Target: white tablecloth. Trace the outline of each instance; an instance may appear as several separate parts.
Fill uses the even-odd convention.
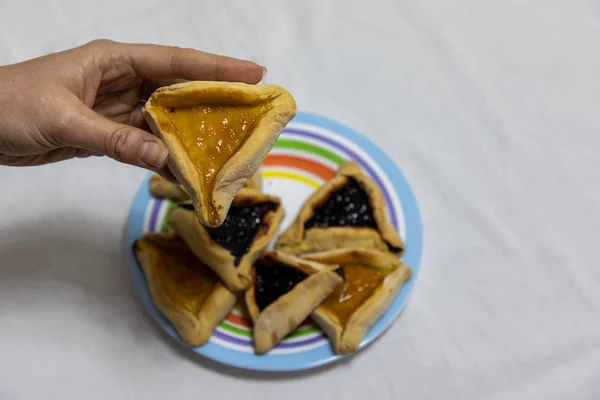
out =
[[[155,327],[133,292],[121,257],[121,233],[130,202],[145,172],[107,159],[76,160],[38,168],[0,168],[0,399],[231,399],[243,397],[267,400],[317,398],[346,399],[600,399],[600,270],[594,248],[600,237],[600,111],[600,4],[594,0],[415,1],[208,1],[108,0],[0,1],[0,64],[11,63],[80,44],[99,37],[185,46],[250,59],[269,67],[267,82],[281,84],[293,93],[300,109],[329,116],[367,134],[394,157],[414,189],[421,208],[425,230],[423,267],[407,310],[379,342],[348,361],[317,371],[284,375],[267,375],[228,369],[180,349]]]

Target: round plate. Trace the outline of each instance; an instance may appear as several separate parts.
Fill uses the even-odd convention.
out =
[[[403,261],[413,268],[413,276],[402,288],[388,309],[366,335],[360,345],[361,349],[381,335],[395,320],[404,308],[419,271],[423,237],[421,221],[417,202],[407,182],[394,162],[378,147],[362,135],[334,121],[308,113],[298,113],[288,125],[263,163],[263,191],[280,196],[286,211],[286,216],[280,228],[280,234],[289,226],[306,197],[325,182],[333,177],[338,166],[346,160],[354,160],[382,189],[391,221],[404,240],[407,248]],[[302,325],[265,356],[253,354],[250,318],[236,307],[215,330],[209,342],[202,347],[188,347],[193,351],[216,361],[240,368],[269,371],[292,371],[317,367],[338,360],[341,356],[334,354],[326,336],[312,323]],[[168,210],[174,205],[170,201],[152,198],[149,194],[148,175],[143,182],[133,201],[128,218],[125,236],[126,261],[134,286],[144,305],[158,324],[172,337],[183,344],[169,321],[162,315],[153,302],[142,271],[132,251],[133,243],[146,232],[169,232],[165,221]]]

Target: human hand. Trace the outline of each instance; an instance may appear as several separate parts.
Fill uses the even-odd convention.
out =
[[[39,165],[77,157],[86,157],[92,155],[105,155],[122,162],[155,171],[168,178],[173,179],[166,166],[168,152],[161,140],[145,130],[146,124],[141,113],[142,103],[159,86],[183,80],[212,80],[257,83],[263,78],[263,68],[251,62],[201,52],[196,50],[145,44],[129,44],[100,40],[79,47],[16,64],[0,67],[0,164],[18,166]]]

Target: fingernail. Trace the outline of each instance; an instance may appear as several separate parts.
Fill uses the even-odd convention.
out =
[[[263,71],[262,79],[263,81],[266,76],[268,72],[267,68],[263,66],[261,66]]]
[[[161,144],[156,142],[150,141],[145,141],[142,145],[139,150],[139,159],[147,164],[157,168],[161,168],[165,165],[168,155],[168,150]]]

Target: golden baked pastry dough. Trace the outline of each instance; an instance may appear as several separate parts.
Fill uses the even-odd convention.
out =
[[[153,174],[150,179],[149,186],[150,194],[155,197],[160,198],[164,198],[172,200],[178,202],[189,200],[189,195],[181,185],[175,184],[163,178],[157,174]]]
[[[151,195],[158,198],[165,198],[177,202],[181,202],[190,200],[189,196],[182,185],[175,184],[163,178],[157,174],[153,174],[150,179],[149,186]],[[262,172],[260,168],[246,183],[244,187],[253,189],[262,190]]]
[[[347,162],[338,169],[337,175],[312,194],[305,202],[291,226],[280,236],[276,244],[276,250],[294,254],[299,254],[343,248],[355,248],[378,249],[399,255],[403,253],[405,246],[402,240],[386,216],[386,205],[380,189],[374,181],[363,173],[355,162]]]
[[[295,116],[296,106],[293,97],[281,87],[272,85],[251,85],[242,83],[193,81],[159,88],[150,97],[143,109],[143,113],[153,132],[162,139],[170,152],[168,167],[190,195],[200,221],[205,225],[215,227],[222,223],[234,197],[250,177],[255,174],[285,126]]]
[[[236,302],[236,296],[225,287],[211,269],[198,260],[181,239],[172,234],[147,233],[134,244],[134,252],[144,272],[153,300],[160,311],[171,321],[182,340],[190,346],[200,346],[208,341],[215,327],[225,318]]]
[[[278,252],[265,253],[255,264],[251,271],[253,283],[246,292],[245,297],[248,311],[254,323],[253,336],[255,352],[261,354],[270,350],[286,336],[297,328],[321,302],[327,296],[337,287],[343,283],[341,275],[336,272],[337,266],[326,265]]]
[[[387,252],[363,249],[364,250],[333,250],[319,253],[305,254],[303,258],[329,265],[340,265],[344,272],[344,284],[336,288],[320,305],[312,314],[313,319],[331,339],[334,350],[338,353],[347,353],[357,351],[361,341],[367,332],[387,309],[404,283],[412,277],[412,269],[401,262],[398,258]]]
[[[185,241],[198,258],[215,271],[227,287],[234,292],[245,290],[250,283],[249,271],[252,265],[273,239],[284,216],[284,211],[279,197],[263,193],[254,189],[241,189],[234,199],[224,223],[217,228],[207,227],[200,223],[196,217],[191,204],[181,204],[171,210],[167,218],[170,228]]]

